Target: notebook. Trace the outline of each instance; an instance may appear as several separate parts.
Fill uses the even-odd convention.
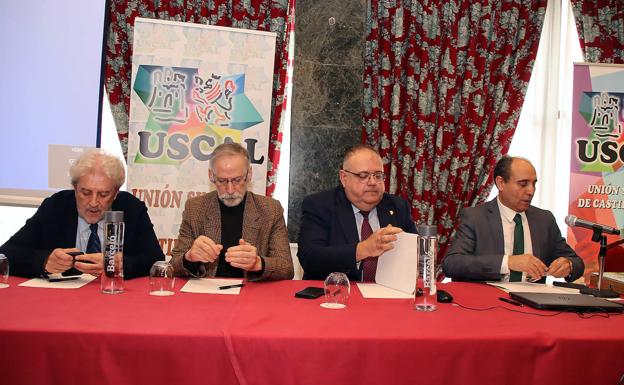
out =
[[[528,306],[543,310],[571,311],[574,312],[620,312],[624,311],[624,305],[589,295],[575,294],[540,293],[510,292],[510,297],[515,300]]]

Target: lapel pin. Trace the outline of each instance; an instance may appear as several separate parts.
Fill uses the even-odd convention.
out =
[[[394,215],[394,211],[392,210],[390,210],[389,213],[390,215]]]

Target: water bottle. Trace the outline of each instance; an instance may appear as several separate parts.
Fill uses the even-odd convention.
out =
[[[415,309],[419,311],[435,311],[437,308],[435,269],[435,263],[436,259],[438,242],[437,235],[437,227],[429,225],[419,225],[417,229],[418,231],[418,271],[415,298]]]
[[[111,294],[123,293],[123,254],[124,232],[125,225],[123,221],[123,211],[106,211],[104,214],[104,231],[103,254],[103,272],[101,276],[101,289],[102,293]]]

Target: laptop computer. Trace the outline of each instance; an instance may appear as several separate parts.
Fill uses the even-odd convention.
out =
[[[510,292],[510,297],[518,302],[537,309],[544,310],[569,311],[574,312],[620,312],[624,311],[624,305],[619,303],[591,296],[592,295],[572,294],[544,293],[516,292]]]

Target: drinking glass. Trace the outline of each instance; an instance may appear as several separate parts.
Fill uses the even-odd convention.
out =
[[[5,288],[9,286],[8,282],[9,278],[9,263],[8,259],[4,254],[0,254],[0,288]]]
[[[350,292],[350,285],[348,277],[344,273],[338,272],[334,272],[329,275],[324,282],[325,298],[325,302],[320,305],[323,307],[333,309],[341,309],[346,307]]]
[[[174,289],[175,279],[173,266],[169,263],[165,261],[156,261],[150,269],[150,290],[149,294],[157,296],[168,296],[174,294]]]

